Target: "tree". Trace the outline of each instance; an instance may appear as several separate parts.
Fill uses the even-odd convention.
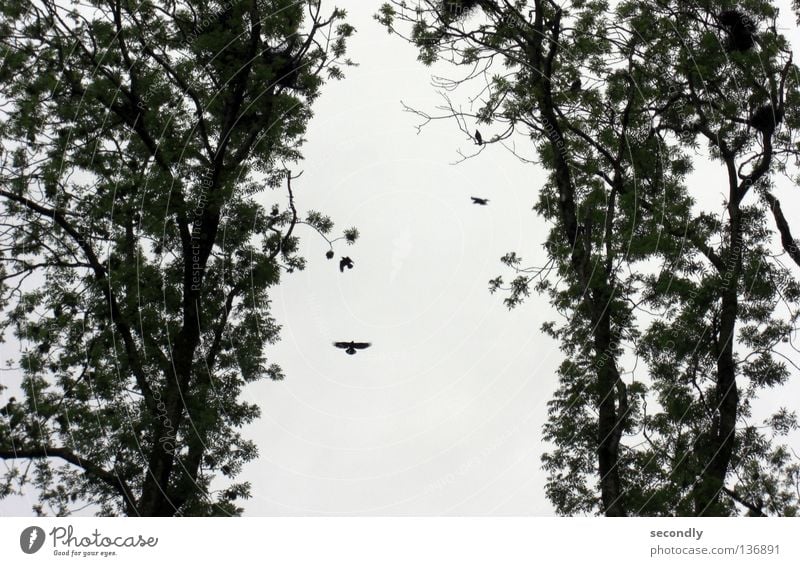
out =
[[[530,139],[549,180],[538,192],[537,212],[553,226],[545,246],[549,262],[543,267],[526,267],[515,252],[502,259],[517,274],[508,286],[499,276],[489,289],[507,291],[506,305],[515,307],[534,289],[547,294],[565,322],[544,325],[567,355],[559,370],[559,386],[549,406],[545,437],[555,448],[543,457],[549,476],[547,493],[559,513],[726,515],[738,512],[792,514],[797,504],[798,469],[785,446],[746,421],[752,401],[763,388],[777,386],[789,377],[777,346],[792,335],[797,309],[797,283],[789,269],[772,259],[766,218],[772,213],[786,254],[794,259],[797,250],[787,224],[769,189],[772,176],[786,170],[786,161],[797,156],[797,73],[784,40],[768,22],[776,13],[768,1],[748,7],[759,24],[758,51],[731,52],[728,31],[719,21],[725,3],[623,2],[611,14],[603,2],[576,2],[480,0],[473,2],[424,1],[412,12],[403,1],[385,4],[376,17],[394,34],[404,24],[426,65],[441,59],[469,69],[465,80],[442,80],[445,111],[467,133],[470,119],[499,131],[473,157],[520,134]],[[728,220],[720,222],[687,183],[701,141],[707,144],[711,158],[724,162]],[[796,428],[793,412],[780,409],[765,427],[775,435]],[[480,90],[469,98],[475,113],[459,111],[450,94],[470,87],[480,77]],[[759,472],[755,481],[736,479],[741,468]],[[751,187],[760,200],[747,206],[742,203]],[[749,381],[741,395],[736,380]]]
[[[688,148],[704,142],[711,158],[723,166],[720,184],[725,192],[723,219],[715,219],[709,213],[686,216],[694,232],[705,233],[703,244],[693,246],[701,261],[693,267],[673,255],[673,284],[666,282],[666,273],[649,278],[644,289],[649,306],[665,308],[670,316],[649,325],[640,350],[658,387],[661,406],[695,411],[694,419],[676,418],[652,422],[662,438],[648,445],[651,459],[671,452],[662,439],[674,437],[684,446],[680,463],[672,463],[671,476],[681,478],[689,493],[674,498],[691,502],[693,515],[726,515],[736,513],[736,503],[752,514],[795,514],[797,502],[797,467],[786,448],[770,439],[796,426],[793,414],[782,408],[766,423],[767,436],[745,420],[760,390],[784,383],[790,375],[780,344],[791,339],[797,319],[797,281],[788,267],[774,260],[768,241],[776,238],[789,260],[800,266],[796,245],[774,192],[774,178],[798,162],[797,127],[798,76],[787,41],[775,29],[776,8],[766,1],[747,6],[747,12],[733,12],[754,32],[752,42],[735,37],[743,31],[725,24],[733,6],[722,3],[688,8],[668,5],[643,8],[631,2],[622,6],[622,14],[634,20],[653,17],[665,27],[677,21],[683,31],[680,40],[675,34],[645,35],[648,44],[642,57],[663,61],[663,54],[675,53],[671,77],[653,73],[650,81],[655,91],[670,93],[648,108],[659,132],[668,132]],[[667,338],[682,333],[689,337],[674,343]],[[666,359],[674,366],[667,372]]]
[[[44,0],[27,4],[0,2],[5,59],[0,74],[3,101],[0,188],[3,216],[0,256],[0,305],[8,312],[2,326],[26,346],[21,359],[23,401],[8,403],[0,416],[0,458],[13,461],[0,497],[33,484],[40,492],[39,513],[48,505],[58,514],[67,514],[75,500],[96,505],[101,514],[154,515],[221,515],[241,513],[237,501],[249,495],[249,484],[231,481],[258,450],[237,429],[258,417],[259,408],[238,398],[244,386],[258,379],[283,379],[280,367],[267,361],[263,348],[278,339],[279,326],[270,313],[269,290],[281,281],[281,272],[304,268],[296,228],[304,223],[327,238],[333,223],[319,212],[298,218],[290,167],[300,159],[304,133],[324,80],[341,78],[346,39],[354,32],[340,8],[325,13],[318,0],[151,1],[99,0],[75,7]],[[214,477],[228,484],[211,490]],[[286,197],[271,195],[285,185]]]

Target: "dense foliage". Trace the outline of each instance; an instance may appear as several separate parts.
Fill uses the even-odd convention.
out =
[[[289,168],[298,161],[311,107],[326,79],[342,77],[346,39],[354,32],[341,9],[324,9],[319,1],[267,0],[92,0],[78,5],[44,0],[27,3],[0,1],[0,37],[4,56],[0,70],[0,168],[0,307],[5,309],[0,329],[12,333],[23,344],[21,393],[0,411],[0,456],[9,464],[0,497],[33,485],[40,495],[39,513],[67,514],[83,503],[103,514],[154,515],[239,514],[237,501],[248,496],[249,484],[234,481],[243,464],[255,458],[258,448],[238,430],[259,416],[259,407],[239,399],[243,386],[258,379],[283,379],[280,367],[265,358],[265,347],[278,338],[279,325],[270,314],[269,290],[280,282],[282,274],[305,266],[298,252],[297,225],[305,223],[325,236],[333,223],[319,212],[298,218]]]

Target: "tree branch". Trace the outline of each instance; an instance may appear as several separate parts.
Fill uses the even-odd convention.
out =
[[[0,189],[0,196],[23,205],[30,210],[44,216],[49,217],[69,235],[83,251],[95,275],[96,280],[100,283],[109,306],[112,321],[116,326],[123,338],[125,349],[138,385],[141,390],[147,406],[154,414],[157,412],[151,389],[144,374],[134,339],[129,326],[123,319],[121,310],[111,287],[111,283],[107,276],[106,270],[90,245],[59,211],[45,207],[25,197]]]
[[[796,265],[800,266],[800,251],[791,233],[790,228],[781,208],[779,200],[770,193],[765,191],[764,196],[769,204],[775,220],[776,226],[781,236],[781,241],[783,248],[789,255]]]
[[[136,499],[131,489],[122,477],[116,473],[108,471],[88,460],[79,456],[66,447],[40,447],[40,448],[0,450],[0,459],[36,459],[59,458],[82,469],[88,474],[97,478],[120,493],[125,501],[126,512],[131,516],[138,515],[135,504]]]

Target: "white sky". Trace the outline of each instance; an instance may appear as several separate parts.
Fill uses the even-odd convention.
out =
[[[543,494],[544,477],[539,461],[545,405],[555,384],[554,369],[560,358],[554,344],[537,330],[548,311],[547,302],[537,298],[509,313],[498,295],[488,294],[488,280],[504,272],[498,258],[510,250],[540,254],[546,231],[531,209],[544,174],[524,165],[497,145],[479,158],[454,167],[458,147],[473,152],[474,144],[450,121],[435,123],[416,135],[417,116],[402,112],[401,100],[412,107],[431,110],[442,101],[430,86],[430,71],[416,61],[416,51],[372,21],[376,2],[344,2],[358,31],[349,51],[360,66],[346,71],[346,80],[326,85],[308,135],[304,176],[297,183],[296,199],[301,206],[325,211],[342,227],[357,225],[362,235],[356,246],[337,248],[336,260],[344,253],[354,259],[355,269],[340,273],[336,262],[324,260],[325,243],[309,231],[304,244],[310,267],[283,283],[274,296],[274,313],[285,324],[281,342],[270,353],[286,372],[285,382],[258,384],[250,392],[264,413],[250,434],[258,440],[261,456],[243,475],[253,483],[254,498],[246,504],[247,514],[546,514],[552,511]],[[374,347],[351,357],[331,347],[331,340],[372,340]],[[489,197],[490,205],[483,208],[470,203],[470,195]]]
[[[247,515],[549,515],[553,511],[544,494],[545,475],[541,468],[541,428],[546,419],[546,403],[556,386],[555,369],[562,357],[555,342],[540,333],[541,322],[555,318],[546,300],[535,295],[512,312],[503,307],[501,294],[489,295],[487,280],[508,272],[498,261],[505,252],[516,251],[530,264],[542,264],[546,225],[530,210],[545,176],[540,169],[522,163],[499,146],[488,147],[479,158],[454,166],[458,149],[473,150],[472,142],[450,121],[434,122],[416,136],[417,117],[402,111],[401,100],[413,107],[432,111],[441,101],[430,84],[431,71],[416,61],[416,51],[371,20],[380,2],[341,0],[358,32],[350,43],[349,55],[361,66],[346,70],[346,80],[326,85],[309,130],[302,178],[294,184],[298,208],[321,210],[336,221],[338,229],[357,225],[362,237],[354,247],[337,246],[335,260],[325,260],[326,243],[308,228],[298,229],[309,264],[305,271],[288,276],[273,294],[273,313],[283,327],[282,340],[267,351],[271,362],[280,363],[287,377],[284,382],[262,382],[247,389],[248,399],[260,405],[264,416],[244,432],[259,445],[260,458],[246,467],[242,477],[253,484],[253,498],[244,504]],[[373,348],[351,356],[330,346],[333,340],[373,341]],[[13,498],[0,502],[1,515],[30,514],[31,499]],[[337,261],[342,254],[354,258],[355,268],[340,274]],[[490,198],[487,208],[470,204],[470,195]],[[800,227],[800,213],[784,205],[791,223]],[[713,174],[708,166],[698,173],[699,184]],[[493,134],[491,127],[480,127],[486,139]]]

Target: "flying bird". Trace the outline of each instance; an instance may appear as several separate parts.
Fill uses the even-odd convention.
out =
[[[352,355],[356,354],[356,350],[362,350],[367,348],[371,346],[371,343],[349,341],[351,342],[334,342],[333,344],[336,348],[345,349],[347,354]]]
[[[489,199],[476,197],[472,196],[474,197],[470,197],[472,200],[473,204],[475,204],[483,206],[487,205],[489,201]]]
[[[342,271],[343,273],[346,266],[348,269],[352,269],[354,266],[352,259],[346,256],[341,258],[339,265],[341,273]]]
[[[474,137],[475,137],[476,143],[478,146],[483,145],[483,139],[481,133],[476,129]]]

